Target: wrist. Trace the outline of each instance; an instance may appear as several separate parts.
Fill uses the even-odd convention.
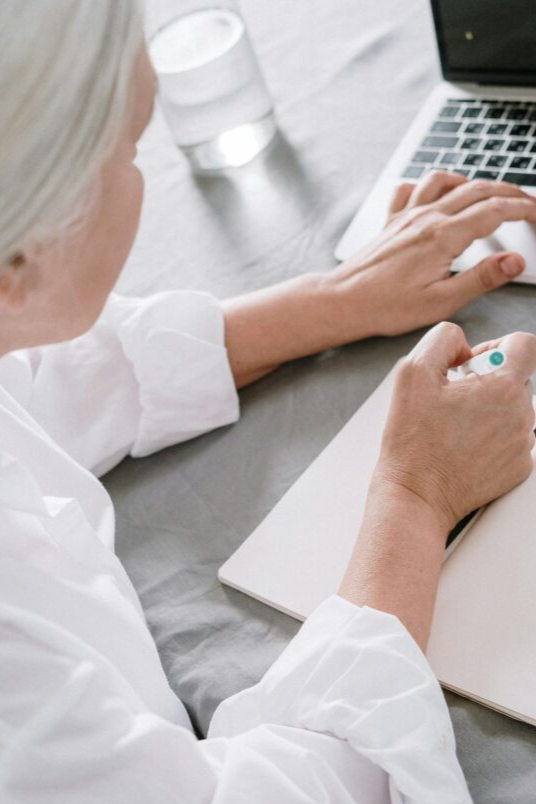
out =
[[[352,290],[349,283],[345,284],[336,271],[331,270],[325,273],[307,273],[285,283],[289,298],[293,300],[293,308],[299,329],[295,330],[293,340],[300,353],[296,357],[315,354],[366,338],[371,334],[363,319],[363,314],[366,304],[362,303],[357,293]]]
[[[373,297],[372,287],[366,272],[360,273],[354,270],[349,274],[337,268],[324,274],[320,275],[318,281],[325,312],[334,327],[333,333],[337,342],[332,345],[340,346],[375,336],[380,334],[378,307]]]
[[[380,467],[374,475],[369,490],[365,512],[357,540],[339,591],[342,597],[359,606],[367,606],[396,615],[424,650],[430,629],[439,575],[444,557],[447,529],[445,524],[430,505],[416,494],[383,474]]]
[[[360,283],[357,277],[344,279],[338,270],[323,274],[311,272],[246,295],[227,300],[223,305],[225,321],[225,339],[231,367],[238,388],[257,379],[283,363],[334,348],[375,334],[367,323],[373,316],[372,307],[360,292]]]
[[[446,511],[440,502],[435,502],[426,495],[403,475],[392,471],[380,463],[375,472],[369,490],[369,501],[374,508],[388,512],[390,517],[399,517],[400,521],[426,528],[432,538],[446,542],[448,535],[456,523],[452,518],[451,512]]]
[[[337,314],[330,282],[321,274],[307,273],[252,293],[226,300],[222,305],[225,319],[225,341],[231,367],[238,388],[257,379],[283,363],[317,353],[344,343],[339,329],[340,321]]]

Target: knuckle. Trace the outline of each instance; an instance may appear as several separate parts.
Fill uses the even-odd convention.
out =
[[[506,200],[500,197],[495,196],[487,201],[486,204],[489,212],[496,217],[501,218],[505,216],[507,208],[507,204]]]
[[[444,171],[436,171],[430,175],[429,184],[433,187],[439,189],[452,184],[452,175]]]
[[[458,337],[462,332],[462,328],[458,325],[452,322],[448,321],[442,321],[436,327],[442,337]]]
[[[439,192],[444,185],[444,180],[441,174],[433,173],[428,178],[426,184],[426,189],[428,193],[435,193]]]
[[[536,336],[531,333],[521,331],[516,333],[519,338],[523,340],[525,348],[529,349],[532,351],[536,352]]]
[[[419,355],[411,353],[402,359],[398,371],[398,383],[408,389],[415,386],[416,383],[420,383],[425,369],[425,363]]]
[[[445,243],[445,217],[437,214],[427,218],[423,231],[423,238],[428,244],[432,244],[442,249]]]
[[[513,332],[509,338],[512,342],[512,357],[518,359],[522,358],[531,362],[536,362],[536,336],[531,333],[521,331]]]
[[[488,292],[496,287],[495,276],[494,270],[496,265],[496,259],[492,259],[482,264],[480,270],[477,271],[477,279],[483,292]]]
[[[492,183],[483,179],[478,179],[471,182],[471,188],[473,193],[479,198],[484,198],[490,195],[492,191]]]
[[[397,186],[393,193],[391,197],[393,202],[396,202],[402,199],[402,200],[413,191],[415,187],[415,183],[409,182],[403,182]]]
[[[418,363],[416,359],[410,354],[406,356],[401,360],[398,371],[398,376],[400,380],[405,381],[410,380],[413,376],[415,374]]]

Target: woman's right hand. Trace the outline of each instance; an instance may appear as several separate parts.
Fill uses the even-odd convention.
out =
[[[505,493],[527,478],[533,467],[531,451],[535,442],[531,376],[536,367],[536,337],[519,332],[471,350],[461,329],[454,324],[443,323],[431,330],[404,361],[398,373],[379,461],[372,480],[359,536],[339,591],[339,595],[360,606],[365,605],[396,615],[424,650],[427,643],[447,534],[465,515]],[[484,349],[500,347],[506,354],[506,362],[501,368],[485,376],[471,375],[462,379],[449,380],[448,371]]]
[[[531,376],[536,368],[536,339],[532,334],[516,333],[471,350],[460,327],[443,322],[430,331],[403,362],[398,374],[393,400],[373,485],[408,491],[422,500],[438,518],[445,533],[467,514],[510,490],[528,477],[533,467],[531,452],[535,442]],[[446,377],[449,369],[490,348],[501,348],[508,357],[503,368],[484,376],[471,375],[462,379],[451,381]]]

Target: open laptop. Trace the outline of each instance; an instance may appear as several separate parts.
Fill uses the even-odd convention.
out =
[[[512,182],[536,196],[536,5],[525,0],[432,0],[433,15],[444,81],[432,93],[336,248],[336,258],[343,260],[356,253],[380,231],[386,221],[388,205],[395,187],[402,180],[420,181],[430,170],[438,169],[462,173],[470,179],[481,178]],[[492,237],[475,242],[453,265],[454,271],[469,268],[494,251],[511,250],[520,252],[528,262],[524,274],[515,281],[536,284],[536,227],[526,223],[508,223],[502,225]]]

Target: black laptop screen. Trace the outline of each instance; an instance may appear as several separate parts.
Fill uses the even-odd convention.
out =
[[[432,0],[432,4],[444,76],[449,80],[468,81],[478,81],[483,83],[524,84],[536,85],[536,0]]]

